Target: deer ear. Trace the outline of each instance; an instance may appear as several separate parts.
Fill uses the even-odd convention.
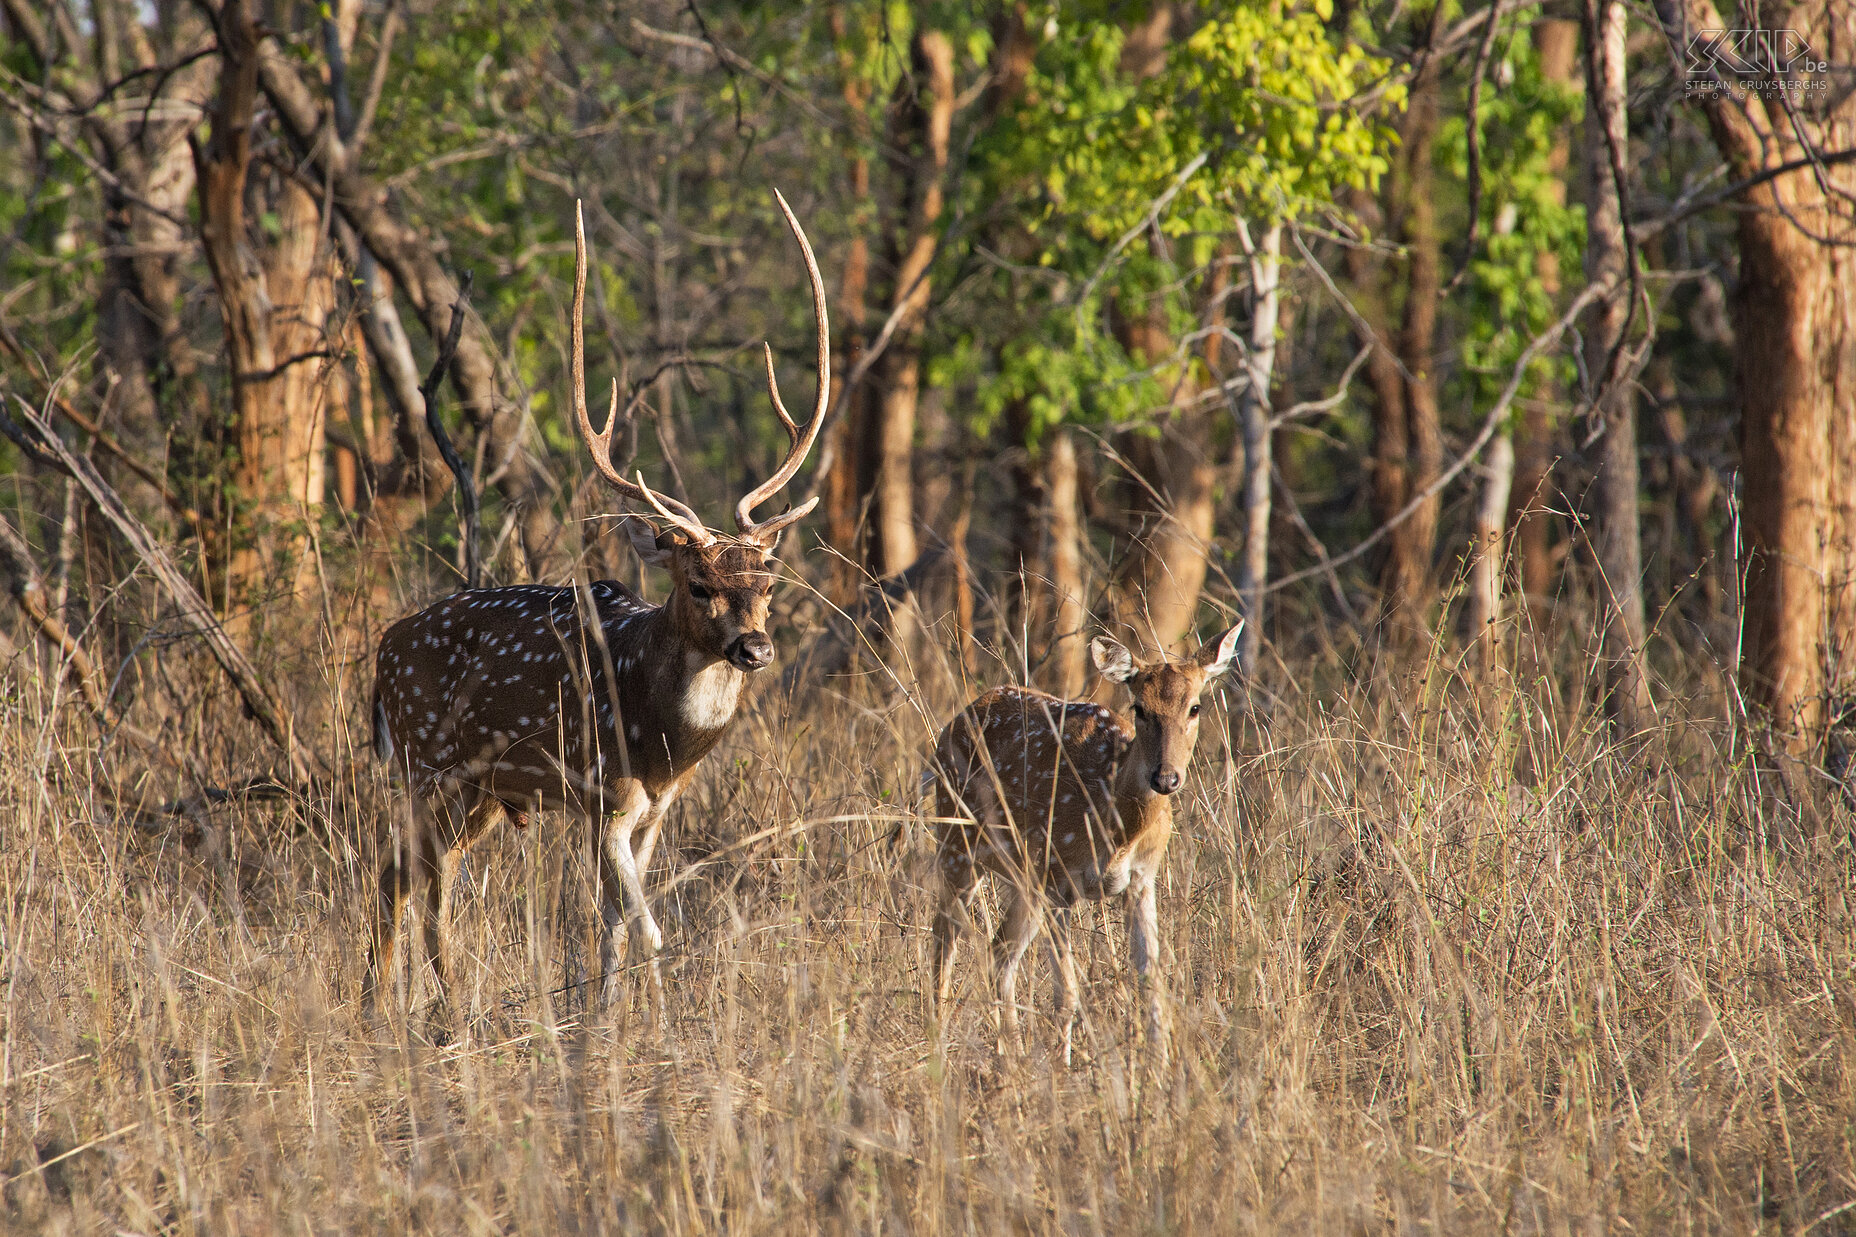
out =
[[[646,566],[667,566],[678,541],[673,529],[660,535],[643,519],[636,517],[626,517],[622,522],[634,551]]]
[[[1136,669],[1132,655],[1126,647],[1110,637],[1102,636],[1091,640],[1090,649],[1093,662],[1103,677],[1113,682],[1125,682],[1135,674]]]
[[[1208,678],[1216,678],[1226,673],[1232,665],[1238,650],[1238,643],[1245,626],[1245,620],[1241,619],[1235,625],[1218,638],[1203,645],[1197,656],[1197,660],[1206,670]]]

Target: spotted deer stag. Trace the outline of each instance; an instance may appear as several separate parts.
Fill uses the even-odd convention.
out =
[[[561,587],[521,586],[461,591],[394,625],[380,641],[373,707],[376,752],[404,779],[413,803],[413,819],[384,868],[364,998],[370,1006],[391,962],[405,906],[418,885],[425,889],[424,938],[442,1006],[448,1009],[451,893],[464,852],[501,813],[521,827],[532,810],[564,809],[596,826],[602,921],[600,1003],[615,997],[625,940],[641,958],[653,958],[663,942],[642,886],[666,811],[731,725],[746,676],[770,666],[775,654],[767,629],[775,566],[772,554],[782,530],[808,514],[817,499],[763,521],[753,514],[792,479],[819,434],[829,392],[829,331],[823,281],[805,233],[782,197],[777,199],[808,270],[817,328],[817,405],[803,432],[787,413],[777,388],[770,347],[766,353],[767,384],[773,407],[789,437],[789,451],[776,472],[735,504],[736,536],[713,531],[688,507],[624,476],[611,461],[611,434],[620,416],[616,381],[604,430],[593,431],[586,404],[582,320],[587,262],[583,223],[576,206],[576,269],[570,333],[573,414],[597,468],[619,495],[649,510],[624,522],[641,560],[668,569],[672,587],[663,605],[648,604],[616,581]]]
[[[1016,980],[1023,957],[1042,929],[1049,903],[1051,957],[1065,1062],[1070,1056],[1078,988],[1069,931],[1069,909],[1079,900],[1125,895],[1131,961],[1146,990],[1148,1036],[1164,1051],[1163,1010],[1152,972],[1158,949],[1155,879],[1173,828],[1173,799],[1197,742],[1202,692],[1231,666],[1243,625],[1242,621],[1188,659],[1138,663],[1122,644],[1103,636],[1091,642],[1092,660],[1105,679],[1126,685],[1132,702],[1129,714],[1024,688],[1000,687],[977,698],[940,733],[927,776],[936,785],[940,901],[934,924],[936,1009],[949,999],[958,942],[983,876],[999,876],[1005,906],[994,945],[994,965],[1007,1028],[1017,1037]]]

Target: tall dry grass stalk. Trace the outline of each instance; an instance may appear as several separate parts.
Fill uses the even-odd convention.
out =
[[[1776,824],[1755,767],[1735,760],[1715,685],[1703,681],[1628,753],[1609,748],[1580,683],[1537,673],[1471,689],[1444,655],[1396,670],[1353,659],[1310,656],[1275,701],[1267,731],[1248,713],[1202,739],[1161,893],[1175,1049],[1164,1069],[1144,1048],[1119,911],[1085,910],[1077,927],[1086,998],[1075,1069],[1057,1064],[1047,1018],[1030,1017],[1024,1045],[1002,1044],[984,968],[966,968],[948,1024],[931,1028],[924,993],[930,914],[925,831],[907,823],[931,730],[961,702],[949,685],[907,693],[852,679],[798,707],[766,693],[676,809],[654,880],[669,948],[661,1010],[641,977],[609,1019],[590,1019],[571,987],[591,951],[586,843],[554,817],[494,832],[469,859],[459,925],[460,1039],[434,1047],[414,1013],[370,1025],[357,1010],[374,873],[395,803],[357,725],[365,665],[297,676],[331,722],[318,741],[343,776],[327,800],[233,806],[137,828],[137,796],[170,792],[173,775],[127,769],[25,675],[7,680],[0,719],[0,1017],[0,1215],[11,1229],[74,1232],[888,1232],[1849,1231],[1856,1226],[1856,1015],[1848,819],[1809,832]],[[164,720],[186,769],[225,780],[261,761],[235,720],[203,706]],[[1041,1007],[1051,992],[1041,957],[1028,980]]]

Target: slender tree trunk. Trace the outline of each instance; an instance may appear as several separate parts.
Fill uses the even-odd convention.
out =
[[[892,111],[891,140],[907,210],[907,226],[896,236],[892,267],[895,272],[891,306],[902,317],[878,366],[875,448],[874,541],[872,564],[878,575],[890,575],[908,566],[917,556],[912,470],[921,374],[921,346],[931,289],[929,271],[937,250],[954,101],[952,44],[944,33],[922,29],[911,42],[912,76],[899,83]]]
[[[1361,299],[1373,333],[1366,375],[1374,395],[1370,497],[1374,520],[1386,524],[1430,484],[1442,464],[1437,388],[1432,367],[1439,297],[1441,261],[1434,203],[1433,147],[1439,119],[1441,62],[1428,51],[1440,32],[1441,6],[1433,6],[1417,20],[1428,25],[1391,175],[1386,180],[1378,209],[1385,231],[1401,243],[1406,255],[1402,271],[1395,265],[1384,267],[1378,286]],[[1432,565],[1441,499],[1433,495],[1387,537],[1378,564],[1382,596],[1381,619],[1394,642],[1411,644],[1425,633],[1434,592]],[[1349,252],[1348,271],[1365,292],[1374,265],[1363,252]],[[1400,315],[1396,333],[1389,325],[1395,305]]]
[[[1468,636],[1477,648],[1477,661],[1485,674],[1492,674],[1500,666],[1500,640],[1498,622],[1501,616],[1501,590],[1506,516],[1515,472],[1515,456],[1512,431],[1504,429],[1491,441],[1484,463],[1483,487],[1477,513],[1468,592]]]
[[[1087,593],[1084,573],[1078,461],[1073,435],[1066,429],[1053,430],[1045,450],[1044,471],[1047,512],[1047,586],[1049,595],[1046,661],[1046,681],[1050,691],[1067,699],[1080,698],[1086,686],[1088,633]]]
[[[1630,344],[1625,335],[1631,309],[1628,282],[1593,309],[1585,335],[1585,369],[1597,388],[1591,413],[1599,433],[1595,460],[1590,539],[1595,566],[1605,710],[1615,737],[1634,735],[1644,721],[1649,702],[1642,664],[1644,633],[1638,505],[1639,484],[1634,389],[1629,371],[1614,363],[1614,353]],[[1585,130],[1587,194],[1586,272],[1589,280],[1626,281],[1628,260],[1619,187],[1613,170],[1614,147],[1619,166],[1629,168],[1625,67],[1626,11],[1620,0],[1586,0],[1588,96]]]
[[[1239,403],[1244,454],[1244,502],[1247,529],[1237,582],[1240,607],[1247,624],[1240,640],[1240,661],[1247,676],[1257,672],[1262,637],[1264,588],[1267,581],[1272,495],[1272,402],[1270,396],[1276,366],[1277,332],[1280,315],[1280,279],[1282,224],[1270,225],[1253,247],[1240,220],[1250,266],[1252,318],[1248,342],[1248,380]]]
[[[1554,561],[1550,548],[1552,521],[1550,509],[1556,495],[1551,476],[1556,443],[1550,409],[1562,396],[1555,388],[1544,388],[1522,404],[1515,436],[1515,470],[1508,521],[1513,530],[1515,570],[1521,594],[1527,600],[1543,598],[1551,594]],[[1568,19],[1544,18],[1533,25],[1532,35],[1544,80],[1562,85],[1575,85],[1580,24]],[[1552,177],[1546,192],[1555,205],[1564,205],[1567,193],[1563,177],[1570,163],[1570,131],[1562,129],[1555,136],[1547,158],[1547,169]],[[1549,297],[1558,297],[1562,281],[1557,254],[1543,250],[1536,259],[1536,274]]]
[[[969,539],[974,503],[975,462],[969,458],[962,470],[959,485],[957,511],[949,532],[949,540],[954,562],[954,604],[956,663],[963,688],[969,687],[978,670],[975,628],[976,615],[972,565],[969,550]]]
[[[869,268],[869,247],[865,230],[870,199],[870,163],[865,148],[870,87],[857,73],[855,59],[844,43],[849,33],[843,6],[834,6],[831,16],[833,33],[840,43],[841,88],[855,143],[848,169],[852,217],[843,270],[839,303],[833,312],[840,324],[839,359],[833,373],[833,402],[837,401],[844,383],[863,356]],[[831,463],[824,485],[826,539],[836,552],[829,579],[829,595],[836,605],[851,604],[861,584],[859,534],[863,516],[859,465],[867,419],[865,402],[853,397],[829,431]]]
[[[1441,433],[1433,354],[1440,291],[1440,245],[1435,219],[1433,149],[1440,114],[1441,60],[1428,54],[1412,88],[1398,169],[1393,179],[1400,235],[1407,251],[1404,298],[1397,350],[1402,367],[1403,424],[1387,423],[1385,439],[1401,431],[1404,440],[1397,481],[1398,507],[1375,514],[1385,521],[1431,484],[1441,467]],[[1441,499],[1433,494],[1390,535],[1383,584],[1385,617],[1396,638],[1411,639],[1425,632],[1434,592],[1432,565]]]

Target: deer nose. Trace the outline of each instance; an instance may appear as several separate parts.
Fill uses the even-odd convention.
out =
[[[1177,770],[1164,768],[1160,768],[1155,771],[1150,780],[1150,785],[1155,792],[1162,795],[1170,795],[1178,789],[1181,783],[1181,775]]]
[[[753,671],[764,668],[774,660],[774,650],[771,640],[764,632],[745,633],[730,644],[726,654],[729,661],[739,669]]]

